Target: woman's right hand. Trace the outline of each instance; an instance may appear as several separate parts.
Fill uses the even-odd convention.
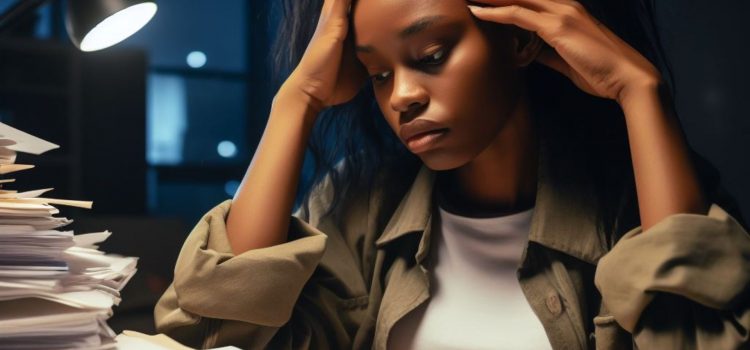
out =
[[[352,0],[324,0],[317,26],[300,62],[280,89],[297,89],[310,98],[313,108],[319,111],[327,107],[347,102],[355,96],[367,78],[367,71],[355,57],[353,40],[349,32],[349,23],[348,12]]]

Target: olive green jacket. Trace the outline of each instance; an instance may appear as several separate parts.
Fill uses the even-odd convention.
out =
[[[196,348],[234,345],[243,348],[300,349],[386,349],[389,332],[400,318],[429,298],[428,258],[433,205],[432,195],[435,173],[423,166],[414,177],[404,176],[406,192],[398,185],[362,189],[348,201],[343,215],[320,217],[329,204],[333,190],[329,179],[314,189],[308,216],[300,209],[291,218],[288,243],[233,255],[226,236],[225,219],[232,203],[229,199],[209,211],[189,234],[176,264],[174,281],[155,308],[157,330]],[[518,272],[519,283],[533,311],[541,321],[554,349],[726,349],[749,348],[750,312],[746,293],[750,280],[750,237],[740,223],[714,200],[708,215],[678,214],[667,217],[644,232],[635,223],[611,249],[600,239],[592,213],[596,208],[590,188],[569,173],[563,179],[546,165],[545,152],[541,152],[537,195],[529,237]]]

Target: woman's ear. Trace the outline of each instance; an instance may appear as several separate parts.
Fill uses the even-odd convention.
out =
[[[525,67],[535,60],[543,47],[544,41],[534,32],[525,30],[518,28],[514,33],[513,37],[514,49],[513,53],[515,56],[516,65],[520,67]]]

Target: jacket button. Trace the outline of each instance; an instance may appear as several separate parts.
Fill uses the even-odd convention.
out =
[[[562,306],[559,295],[555,292],[552,292],[547,296],[546,301],[546,305],[550,312],[555,316],[560,315],[562,311]]]

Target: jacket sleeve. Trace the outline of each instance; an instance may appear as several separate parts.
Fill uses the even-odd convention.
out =
[[[640,349],[735,349],[749,347],[750,307],[748,300],[748,286],[750,282],[750,236],[739,222],[714,201],[707,215],[687,214],[682,213],[670,216],[643,232],[640,226],[628,231],[598,263],[594,281],[602,296],[602,301],[622,328],[632,333],[635,344]]]
[[[356,279],[361,277],[351,274],[337,275],[337,264],[355,265],[351,260],[356,254],[341,251],[342,244],[335,244],[331,251],[331,239],[340,240],[341,236],[327,219],[321,220],[318,216],[323,200],[321,196],[311,196],[313,203],[309,215],[317,225],[309,224],[308,217],[299,210],[291,216],[287,242],[266,248],[251,250],[236,256],[232,254],[226,233],[225,220],[231,206],[231,200],[225,201],[209,211],[196,225],[184,243],[176,264],[174,280],[155,307],[155,323],[158,331],[186,344],[196,347],[214,347],[232,345],[244,348],[272,348],[276,349],[299,348],[333,348],[346,347],[352,329],[356,329],[356,309],[368,300],[365,289],[359,287]],[[320,265],[325,254],[334,254],[339,257],[329,270]],[[326,226],[326,234],[318,229]]]

